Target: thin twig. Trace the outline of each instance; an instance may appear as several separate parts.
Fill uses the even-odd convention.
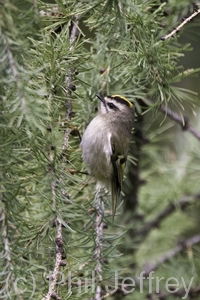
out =
[[[62,230],[62,224],[57,217],[58,226],[57,224],[57,233],[55,243],[56,241],[56,259],[54,269],[51,276],[48,278],[50,282],[49,286],[49,290],[47,294],[43,299],[44,300],[50,300],[52,297],[52,295],[56,295],[56,292],[55,292],[57,280],[58,280],[59,272],[61,264],[63,252],[63,247]],[[61,299],[58,295],[56,298],[57,300],[60,299]]]
[[[25,248],[27,248],[32,244],[33,240],[37,239],[37,238],[44,230],[46,226],[46,224],[44,224],[35,235],[31,240],[30,238],[25,246]]]
[[[200,13],[200,9],[196,10],[198,11],[195,11],[192,15],[187,18],[178,26],[170,33],[168,35],[161,37],[161,40],[165,40],[164,41],[173,36],[187,23],[190,21]]]
[[[11,258],[10,253],[11,253],[9,245],[7,229],[6,222],[5,211],[2,207],[1,214],[2,230],[3,241],[5,253],[5,259],[9,265],[10,263],[11,265]],[[12,270],[12,265],[10,266],[11,268]]]
[[[55,262],[54,269],[50,277],[48,278],[50,282],[49,287],[48,293],[46,295],[43,299],[44,300],[49,300],[53,298],[58,300],[62,299],[57,295],[56,290],[56,285],[58,278],[61,265],[62,259],[64,253],[63,246],[64,244],[62,236],[62,223],[58,216],[56,219],[57,230],[55,242],[56,244],[56,257]],[[54,161],[54,154],[52,150],[50,153],[50,172],[52,176],[51,190],[52,200],[52,209],[55,213],[56,211],[56,185],[54,177],[55,176]]]
[[[57,295],[56,290],[56,285],[58,278],[61,265],[62,257],[62,256],[64,252],[63,247],[62,228],[62,224],[59,218],[58,217],[56,218],[57,230],[55,242],[56,244],[56,256],[54,268],[52,275],[48,278],[50,282],[49,287],[49,289],[46,295],[43,299],[44,300],[49,300],[54,297],[54,299],[58,299],[56,300],[62,299]],[[52,152],[50,152],[50,172],[52,176],[51,190],[52,200],[52,208],[55,213],[56,211],[56,186],[54,177],[55,173],[54,166],[54,156]]]
[[[199,193],[192,195],[188,196],[184,196],[178,203],[171,203],[160,213],[155,217],[155,219],[145,224],[143,228],[137,232],[137,235],[141,235],[143,238],[149,234],[152,229],[157,228],[158,228],[162,221],[176,210],[177,208],[183,210],[187,208],[188,206],[189,205],[200,198],[200,193]]]
[[[100,196],[100,192],[97,192],[95,199],[95,205],[97,216],[96,214],[95,231],[96,235],[95,242],[95,256],[96,264],[95,271],[98,277],[98,283],[96,289],[96,291],[95,300],[100,300],[102,299],[101,295],[101,291],[102,271],[102,262],[101,264],[102,256],[102,252],[103,244],[102,246],[103,228],[103,206],[102,197]]]
[[[60,12],[60,11],[58,6],[54,6],[56,7],[52,7],[51,9],[47,9],[46,11],[42,10],[39,11],[41,12],[39,12],[41,16],[56,17],[60,17],[64,15]]]

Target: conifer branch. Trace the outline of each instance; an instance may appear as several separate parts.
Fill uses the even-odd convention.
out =
[[[26,102],[24,92],[20,81],[20,77],[19,73],[17,69],[17,65],[12,52],[9,45],[8,40],[5,38],[3,39],[5,44],[8,59],[8,63],[11,71],[12,77],[13,75],[13,80],[15,83],[17,87],[18,91],[19,98],[21,102],[21,105],[24,110],[26,110]]]
[[[192,15],[187,18],[185,18],[183,22],[172,31],[172,32],[165,36],[161,37],[161,40],[165,41],[166,40],[169,38],[170,38],[176,34],[181,28],[195,17],[200,13],[200,9],[199,9],[195,11]]]
[[[76,88],[72,83],[72,70],[68,70],[66,73],[65,81],[66,87],[66,98],[67,96],[66,105],[66,119],[68,122],[73,115],[71,99],[72,91],[73,90],[77,89]],[[70,36],[70,46],[69,50],[70,52],[74,50],[76,40],[79,34],[79,32],[77,25],[78,27],[79,21],[78,17],[74,16],[74,22],[71,29]],[[63,150],[67,149],[69,140],[70,129],[69,131],[68,127],[65,131],[64,135]]]
[[[11,259],[10,253],[11,253],[8,239],[8,235],[7,231],[6,220],[5,211],[3,207],[1,210],[1,214],[2,230],[2,234],[4,247],[5,253],[5,259],[10,266],[10,267],[12,270]]]
[[[62,299],[57,295],[56,290],[56,284],[59,274],[60,268],[63,264],[62,263],[62,258],[64,253],[63,246],[64,244],[62,236],[62,223],[59,217],[56,218],[57,228],[57,232],[55,241],[56,245],[56,256],[54,269],[51,277],[49,278],[50,282],[49,286],[49,290],[47,294],[43,299],[44,300],[50,300],[51,298],[59,300],[60,299]],[[66,94],[67,98],[66,103],[66,120],[69,121],[72,115],[71,92],[72,78],[72,74],[71,70],[68,70],[67,73],[65,80],[66,88]],[[77,26],[73,24],[70,35],[70,46],[71,44],[69,51],[72,51],[74,48],[74,44],[79,33]],[[56,211],[56,184],[54,180],[53,179],[51,184],[52,200],[52,205],[53,211],[57,212]],[[63,150],[67,149],[68,147],[69,137],[69,133],[70,133],[69,129],[66,129],[64,135]],[[53,178],[54,174],[54,158],[52,153],[50,153],[50,157],[51,169],[50,171],[52,175]]]
[[[158,228],[163,220],[173,213],[176,209],[180,209],[183,210],[187,208],[188,206],[189,205],[200,198],[200,193],[199,193],[192,195],[183,197],[178,203],[171,203],[160,213],[155,217],[155,219],[145,224],[143,228],[138,233],[137,231],[137,235],[141,235],[143,238],[148,235],[151,231],[152,229],[157,228]]]
[[[6,269],[9,265],[9,272],[6,281],[7,289],[8,287],[8,279],[12,282],[12,285],[15,291],[15,293],[17,297],[17,299],[22,300],[22,298],[18,292],[16,288],[15,282],[15,278],[13,272],[13,267],[11,257],[11,251],[8,238],[8,229],[6,223],[6,217],[4,208],[2,208],[1,211],[0,220],[2,224],[1,228],[2,232],[3,243],[4,247],[4,259],[6,262],[5,267],[6,265]],[[8,296],[7,294],[6,296]],[[3,286],[3,283],[2,284]],[[2,290],[3,292],[3,289]]]

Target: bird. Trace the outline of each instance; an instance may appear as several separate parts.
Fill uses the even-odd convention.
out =
[[[98,99],[101,101],[98,113],[92,120],[87,127],[82,137],[81,145],[83,160],[88,169],[89,174],[99,183],[111,192],[112,198],[112,213],[113,221],[116,212],[117,200],[119,199],[121,191],[125,165],[129,149],[132,129],[134,124],[134,106],[131,102],[121,95],[103,96],[97,94]]]

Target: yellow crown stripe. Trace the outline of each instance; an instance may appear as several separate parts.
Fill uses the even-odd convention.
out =
[[[112,95],[112,97],[118,97],[127,102],[131,108],[132,106],[133,108],[133,105],[129,100],[124,97],[120,95]]]

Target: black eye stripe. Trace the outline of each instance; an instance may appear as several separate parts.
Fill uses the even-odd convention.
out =
[[[111,102],[107,102],[107,106],[111,109],[117,110],[118,108]]]

